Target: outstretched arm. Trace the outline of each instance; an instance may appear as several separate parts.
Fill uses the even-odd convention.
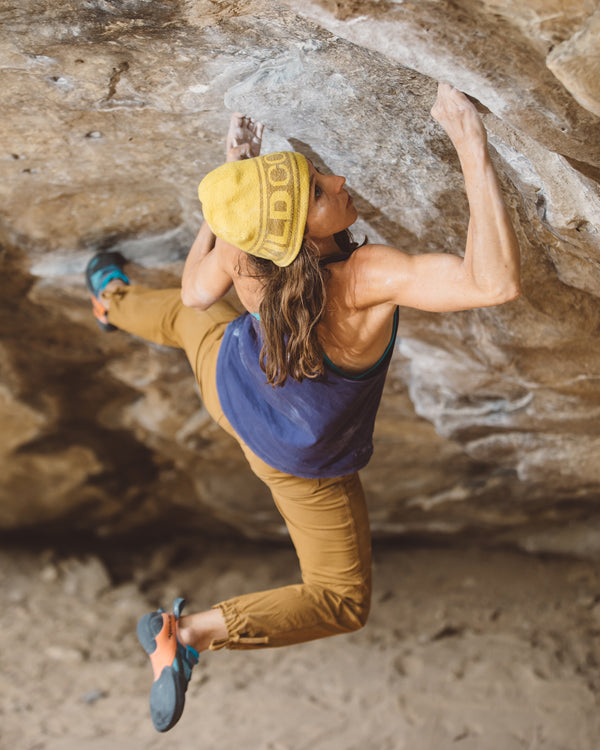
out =
[[[470,211],[470,216],[464,258],[447,254],[408,255],[394,248],[379,246],[367,246],[360,262],[364,267],[368,282],[364,290],[363,301],[369,306],[378,302],[387,302],[436,312],[453,311],[500,304],[519,296],[520,259],[519,246],[500,189],[497,177],[488,152],[486,131],[474,106],[465,95],[446,84],[440,84],[432,115],[446,131],[456,149],[462,168]]]
[[[232,279],[224,264],[218,251],[212,252],[218,241],[206,221],[204,221],[186,259],[182,276],[182,300],[184,305],[200,309],[205,309],[222,297],[232,285]],[[235,112],[231,118],[226,143],[226,161],[233,161],[258,156],[260,152],[263,127],[261,123]]]

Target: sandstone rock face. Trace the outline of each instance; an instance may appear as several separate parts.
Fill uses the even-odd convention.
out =
[[[263,149],[295,148],[323,167],[344,175],[361,216],[355,233],[414,252],[463,251],[468,215],[459,166],[450,143],[429,114],[438,80],[447,80],[480,101],[494,159],[522,247],[522,297],[500,307],[445,316],[402,309],[399,340],[377,424],[375,457],[363,474],[375,533],[383,535],[471,533],[532,548],[600,555],[600,533],[593,526],[600,513],[600,108],[597,7],[587,0],[428,0],[418,3],[377,0],[246,2],[47,1],[0,5],[0,71],[3,100],[0,135],[1,348],[0,371],[0,529],[91,529],[106,535],[159,524],[222,533],[230,528],[252,537],[279,537],[284,531],[266,490],[249,472],[236,445],[211,422],[198,397],[184,355],[118,334],[102,335],[91,317],[81,274],[90,255],[101,247],[119,249],[133,262],[132,275],[149,284],[176,286],[185,256],[201,220],[196,183],[221,160],[229,110],[240,109],[267,123]]]
[[[548,67],[572,94],[577,101],[584,107],[595,114],[600,116],[600,53],[598,42],[600,38],[600,11],[596,11],[587,21],[584,26],[571,37],[567,39],[553,49],[548,56],[547,61]]]

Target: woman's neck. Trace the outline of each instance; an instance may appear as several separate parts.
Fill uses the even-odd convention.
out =
[[[313,242],[315,244],[319,252],[320,259],[323,260],[330,256],[340,254],[340,249],[333,235],[330,236]]]

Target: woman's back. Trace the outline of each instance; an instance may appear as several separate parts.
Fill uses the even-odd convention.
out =
[[[388,347],[393,332],[395,304],[360,305],[360,300],[364,295],[363,285],[368,282],[364,267],[368,259],[369,246],[357,250],[346,259],[328,263],[324,258],[326,286],[326,306],[318,327],[319,340],[328,359],[344,372],[358,374],[367,370],[378,362]],[[220,257],[223,270],[229,274],[241,302],[250,313],[257,314],[262,300],[262,281],[256,278],[247,254],[218,239],[214,251]]]

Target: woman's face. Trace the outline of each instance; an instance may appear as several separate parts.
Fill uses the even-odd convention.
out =
[[[313,240],[326,239],[347,228],[357,220],[357,213],[351,197],[343,187],[345,183],[345,178],[340,176],[322,174],[317,171],[311,161],[307,159],[309,168],[310,184],[310,190],[308,211],[305,232],[306,237]]]

